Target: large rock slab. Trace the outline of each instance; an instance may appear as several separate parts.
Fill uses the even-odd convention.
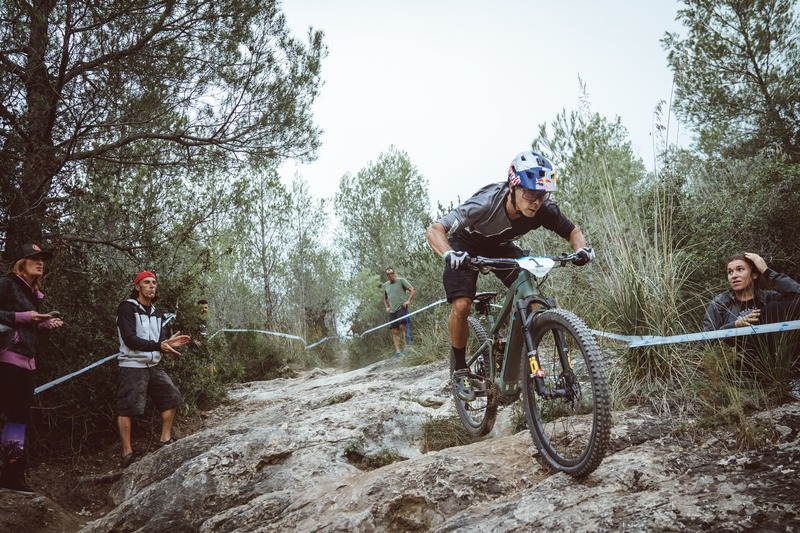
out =
[[[498,430],[481,442],[426,454],[421,451],[422,426],[433,417],[454,417],[446,363],[407,368],[381,363],[351,372],[314,370],[293,378],[247,384],[230,392],[231,402],[211,413],[207,428],[149,456],[128,468],[110,493],[117,507],[105,516],[85,526],[83,532],[126,532],[373,531],[502,532],[542,530],[597,531],[644,530],[683,531],[799,530],[800,403],[787,404],[761,416],[763,425],[773,427],[773,443],[756,452],[732,453],[726,435],[698,442],[671,432],[669,422],[639,409],[615,414],[611,452],[597,471],[582,481],[548,471],[535,460],[535,449],[527,432],[510,434],[511,423],[498,423]],[[348,460],[354,449],[368,457],[387,452],[405,459],[371,471],[362,471]]]

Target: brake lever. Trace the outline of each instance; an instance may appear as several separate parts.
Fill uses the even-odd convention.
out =
[[[571,263],[569,264],[574,264],[574,262],[578,257],[579,256],[575,253],[564,253],[562,254],[561,265],[563,267],[567,265],[565,264]]]
[[[477,271],[482,274],[488,274],[491,270],[489,267],[482,264],[482,261],[476,260],[476,258],[470,258],[469,264],[470,268]]]

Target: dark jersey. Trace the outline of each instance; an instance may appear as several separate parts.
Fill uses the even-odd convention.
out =
[[[546,200],[534,216],[530,218],[523,216],[515,220],[510,220],[505,207],[507,195],[509,191],[506,181],[485,186],[478,191],[469,199],[439,220],[448,234],[449,241],[460,244],[458,249],[473,250],[487,250],[510,245],[513,240],[533,230],[543,227],[554,232],[566,240],[575,226],[560,210],[554,202]]]

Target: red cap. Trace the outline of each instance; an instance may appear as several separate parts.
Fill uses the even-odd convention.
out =
[[[149,271],[142,271],[135,276],[134,281],[134,285],[138,284],[142,279],[149,277],[156,278],[155,274]]]

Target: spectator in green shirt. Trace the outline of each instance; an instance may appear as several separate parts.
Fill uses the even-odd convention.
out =
[[[408,313],[408,308],[410,303],[414,296],[414,287],[404,278],[400,278],[396,277],[393,267],[388,267],[385,271],[388,281],[384,283],[384,303],[387,313],[389,313],[390,329],[395,349],[393,357],[397,357],[402,353],[400,346],[401,332],[404,342],[408,342],[405,334],[406,320],[393,321],[405,317]]]

